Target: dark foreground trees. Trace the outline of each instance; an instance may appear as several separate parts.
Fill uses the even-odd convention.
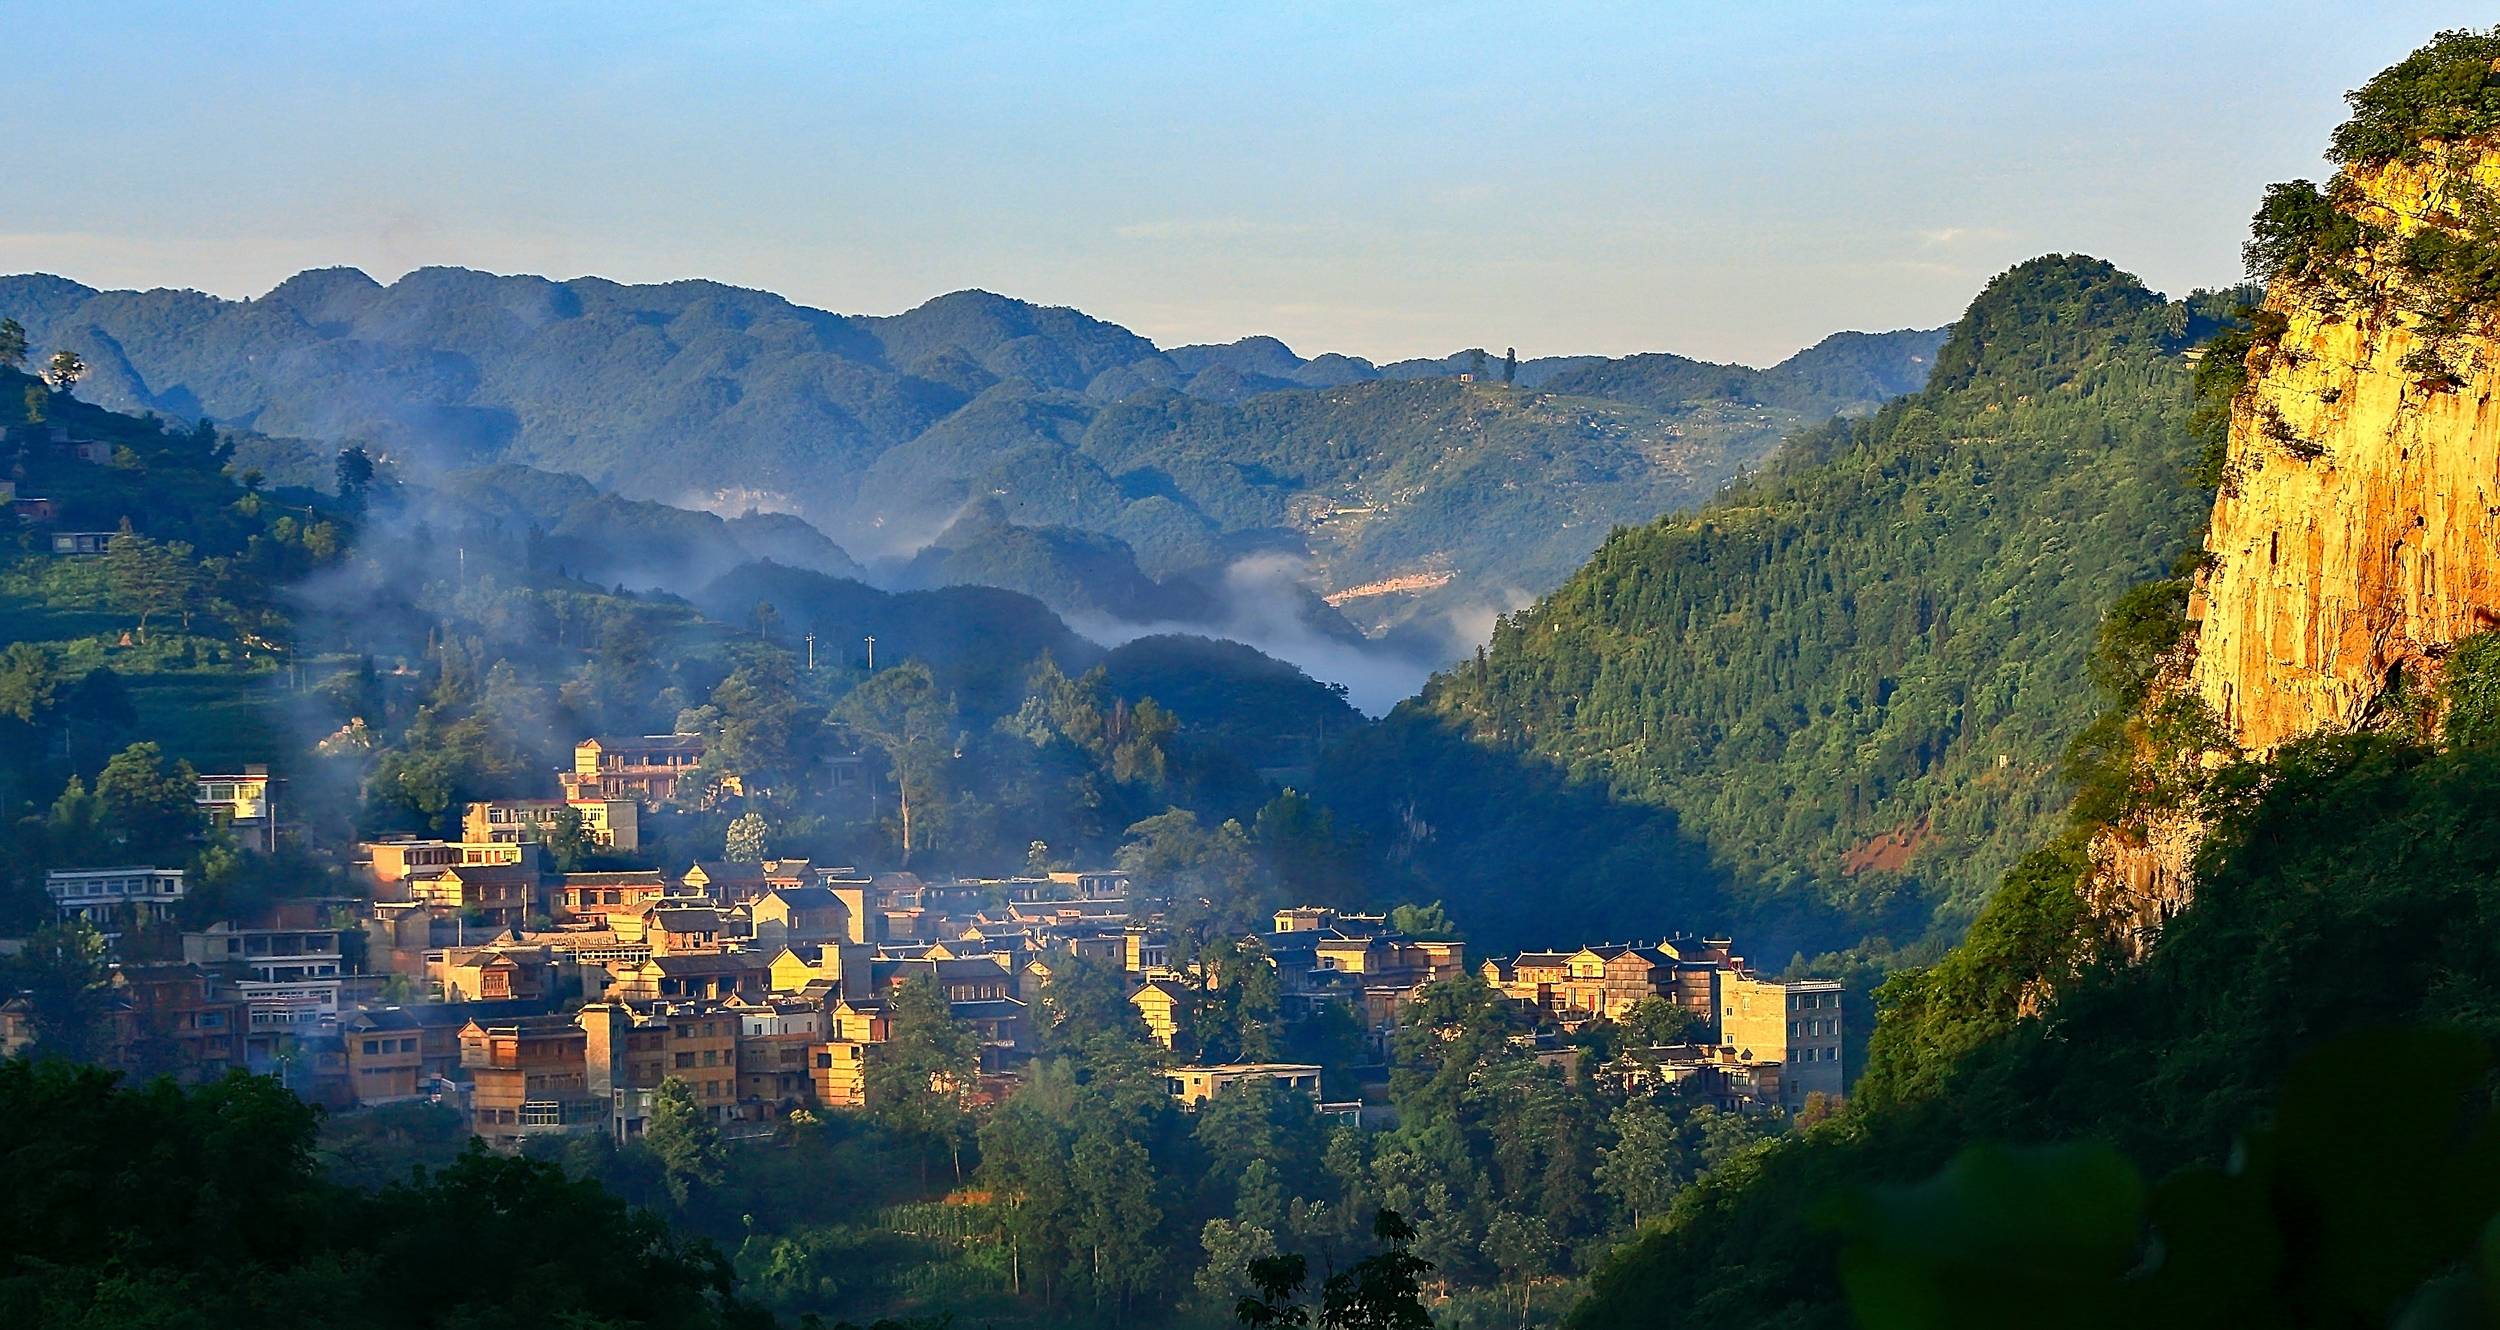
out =
[[[272,1080],[237,1074],[189,1091],[164,1082],[132,1088],[103,1071],[61,1062],[0,1061],[0,1166],[11,1181],[0,1189],[0,1323],[13,1327],[329,1326],[404,1327],[770,1327],[771,1319],[733,1295],[730,1267],[711,1245],[673,1236],[661,1220],[548,1163],[471,1151],[444,1169],[367,1193],[332,1184],[316,1171],[315,1112]]]

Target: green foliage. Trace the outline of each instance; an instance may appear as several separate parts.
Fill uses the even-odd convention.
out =
[[[724,858],[733,863],[759,863],[770,856],[770,826],[759,812],[749,810],[731,822],[724,838]]]
[[[943,796],[946,767],[954,752],[958,720],[953,700],[940,693],[926,665],[910,661],[874,676],[846,697],[839,714],[843,722],[882,751],[887,759],[897,803],[897,834],[902,864],[909,865],[914,850],[926,841],[925,827],[916,839],[915,815]]]
[[[17,1156],[31,1161],[0,1194],[0,1320],[15,1327],[286,1324],[315,1319],[398,1330],[429,1326],[764,1327],[770,1322],[732,1294],[728,1265],[707,1245],[674,1237],[657,1219],[546,1163],[469,1152],[438,1171],[367,1193],[334,1186],[315,1172],[315,1112],[271,1079],[238,1074],[188,1091],[169,1081],[124,1088],[107,1073],[63,1062],[0,1061],[0,1121]],[[462,1269],[465,1276],[409,1298],[405,1271]]]
[[[1409,1250],[1416,1231],[1395,1212],[1385,1209],[1376,1214],[1372,1233],[1383,1249],[1324,1279],[1316,1308],[1301,1301],[1308,1278],[1308,1263],[1299,1255],[1269,1257],[1251,1262],[1250,1273],[1258,1295],[1241,1300],[1235,1315],[1240,1323],[1252,1327],[1314,1327],[1318,1330],[1429,1330],[1433,1320],[1423,1301],[1421,1280],[1433,1271],[1433,1264]]]
[[[898,984],[888,1000],[889,1037],[869,1060],[865,1073],[865,1090],[872,1115],[891,1130],[920,1142],[925,1150],[944,1150],[960,1169],[960,1151],[968,1124],[966,1104],[978,1074],[978,1044],[972,1031],[955,1018],[943,990],[934,978]]]
[[[110,1050],[110,994],[106,941],[84,918],[46,923],[32,932],[14,954],[0,958],[0,990],[23,995],[33,1056],[83,1063],[101,1062]]]
[[[2495,1298],[2494,1235],[2500,1233],[2500,1130],[2480,1086],[2491,1064],[2486,1041],[2453,1030],[2399,1029],[2350,1035],[2307,1054],[2289,1070],[2272,1123],[2249,1130],[2226,1165],[2192,1164],[2149,1188],[2134,1165],[2110,1146],[1972,1147],[1927,1182],[1862,1192],[1842,1213],[1842,1276],[1853,1312],[1868,1330],[1939,1330],[2001,1326],[2016,1308],[2027,1325],[2201,1327],[2228,1320],[2283,1327],[2486,1323]],[[2408,1093],[2391,1095],[2350,1073],[2354,1064],[2389,1061],[2408,1068]]]
[[[1458,928],[1441,901],[1437,900],[1421,905],[1409,903],[1397,905],[1390,912],[1389,921],[1391,929],[1415,938],[1430,940],[1454,940],[1460,936]]]
[[[2224,1160],[2229,1141],[2280,1096],[2298,1055],[2342,1033],[2424,1022],[2461,1026],[2484,1041],[2500,1038],[2500,1009],[2485,994],[2500,981],[2500,946],[2481,931],[2500,914],[2500,757],[2485,747],[2428,748],[2401,730],[2310,739],[2229,771],[2203,806],[2214,824],[2196,866],[2197,894],[2140,962],[2121,966],[2100,955],[2076,886],[2082,865],[2075,849],[2049,851],[2014,874],[1964,946],[1939,965],[1888,982],[1872,1062],[1845,1116],[1685,1190],[1669,1230],[1640,1241],[1597,1278],[1579,1323],[1592,1327],[1641,1322],[1663,1298],[1703,1316],[1744,1313],[1810,1325],[1840,1325],[1834,1241],[1804,1218],[1827,1198],[1860,1184],[1909,1181],[1935,1170],[1965,1144],[2105,1139],[2148,1175]],[[2374,976],[2359,987],[2314,983],[2326,970]],[[2347,1147],[2375,1138],[2337,1130]]]
[[[1805,949],[1953,927],[1975,910],[1996,876],[2055,822],[2065,800],[2055,756],[2096,711],[2086,647],[2103,605],[2191,548],[2210,503],[2178,484],[2195,455],[2183,348],[2217,329],[2230,302],[2211,296],[2172,306],[2105,262],[2056,256],[2021,265],[1992,282],[1943,346],[1929,386],[1864,421],[1805,434],[1762,476],[1738,484],[1701,511],[1614,534],[1580,573],[1532,608],[1502,620],[1485,664],[1438,675],[1420,700],[1333,759],[1324,793],[1380,842],[1404,850],[1468,920],[1501,920],[1522,871],[1499,847],[1567,794],[1540,793],[1557,775],[1619,801],[1673,810],[1666,848],[1577,870],[1536,901],[1537,928],[1655,930],[1665,918],[1710,918]],[[1541,820],[1544,843],[1610,848],[1625,837],[1558,814]],[[1439,734],[1453,729],[1495,753],[1467,772]],[[1677,839],[1694,837],[1725,870],[1695,863]]]
[[[2349,265],[2377,237],[2311,181],[2304,179],[2270,185],[2251,224],[2251,238],[2242,246],[2244,268],[2251,279],[2269,284],[2281,281],[2322,285],[2345,291],[2359,284]]]
[[[659,1160],[670,1197],[682,1208],[695,1191],[718,1186],[724,1178],[726,1153],[717,1127],[685,1081],[675,1076],[665,1077],[655,1092],[651,1121],[644,1142]]]
[[[2443,666],[2440,692],[2445,711],[2441,731],[2448,742],[2459,747],[2483,747],[2500,739],[2500,633],[2483,632],[2454,643]]]
[[[2364,166],[2419,160],[2424,143],[2465,140],[2500,129],[2500,75],[2494,71],[2500,60],[2500,30],[2451,29],[2438,34],[2432,41],[2346,95],[2353,115],[2335,131],[2328,156],[2338,163]]]

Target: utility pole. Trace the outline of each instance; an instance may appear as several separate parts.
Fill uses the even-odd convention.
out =
[[[865,636],[867,666],[868,672],[872,674],[876,671],[875,654],[875,647],[877,639],[874,635]]]
[[[816,634],[811,631],[805,635],[806,653],[806,669],[812,673],[814,666],[814,648],[816,640]]]

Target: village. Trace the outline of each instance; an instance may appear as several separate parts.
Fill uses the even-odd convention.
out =
[[[1382,1062],[1403,1010],[1429,985],[1475,978],[1518,1008],[1530,1052],[1572,1076],[1595,1075],[1748,1114],[1787,1115],[1839,1101],[1844,1089],[1842,984],[1763,978],[1723,938],[1681,936],[1473,959],[1455,938],[1402,933],[1388,916],[1306,905],[1276,911],[1269,929],[1235,939],[1232,954],[1269,967],[1287,1021],[1335,1009],[1359,1030],[1367,1059],[1338,1069],[1311,1062],[1200,1062],[1194,1026],[1213,972],[1167,924],[1157,886],[1112,869],[940,880],[788,859],[710,860],[629,870],[553,872],[544,843],[560,821],[616,859],[638,854],[642,813],[668,804],[704,752],[697,735],[586,738],[548,796],[468,804],[458,840],[389,838],[357,847],[370,896],[278,900],[257,915],[177,929],[185,871],[151,864],[49,872],[44,883],[61,919],[90,922],[107,943],[111,993],[102,1060],[133,1074],[197,1082],[238,1068],[277,1077],[303,1098],[338,1113],[421,1100],[452,1107],[489,1147],[515,1150],[534,1137],[604,1132],[629,1143],[648,1128],[663,1083],[675,1079],[727,1137],[768,1136],[792,1112],[864,1108],[894,994],[904,985],[935,984],[979,1051],[959,1083],[974,1103],[1000,1100],[1036,1058],[1034,1010],[1062,966],[1093,966],[1119,974],[1143,1027],[1167,1054],[1166,1086],[1185,1109],[1249,1080],[1309,1095],[1325,1116],[1366,1128],[1393,1125]],[[283,780],[254,767],[197,778],[199,806],[239,846],[269,852],[287,832]],[[1601,1064],[1572,1035],[1663,1004],[1679,1014],[1677,1042],[1619,1048]],[[0,1055],[35,1041],[28,997],[0,1002]]]

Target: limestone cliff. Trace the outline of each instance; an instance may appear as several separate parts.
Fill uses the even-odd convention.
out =
[[[2286,321],[2276,345],[2252,352],[2250,385],[2235,408],[2226,478],[2208,530],[2208,565],[2190,679],[2197,694],[2245,748],[2258,753],[2320,728],[2352,726],[2397,676],[2431,673],[2445,644],[2500,621],[2500,354],[2488,334],[2450,336],[2437,348],[2409,316],[2403,275],[2385,254],[2373,254],[2359,273],[2385,298],[2366,306],[2279,284],[2266,303]],[[2392,165],[2348,174],[2358,216],[2388,232],[2385,250],[2426,226],[2454,226],[2466,191],[2500,187],[2500,156],[2462,151],[2416,166]],[[2445,373],[2419,369],[2424,350],[2436,356]]]
[[[2275,280],[2264,303],[2246,385],[2233,403],[2224,474],[2208,529],[2205,563],[2189,607],[2193,633],[2160,682],[2157,699],[2195,698],[2236,748],[2255,756],[2308,733],[2367,724],[2393,689],[2430,682],[2449,643],[2500,623],[2500,350],[2486,320],[2432,316],[2440,293],[2425,290],[2413,236],[2431,230],[2481,243],[2500,185],[2500,151],[2462,144],[2428,151],[2424,160],[2349,167],[2331,192],[2338,213],[2361,224],[2334,282],[2297,272]],[[2185,898],[2198,829],[2191,814],[2162,809],[2097,838],[2093,849],[2104,907],[2134,931],[2155,923]]]

